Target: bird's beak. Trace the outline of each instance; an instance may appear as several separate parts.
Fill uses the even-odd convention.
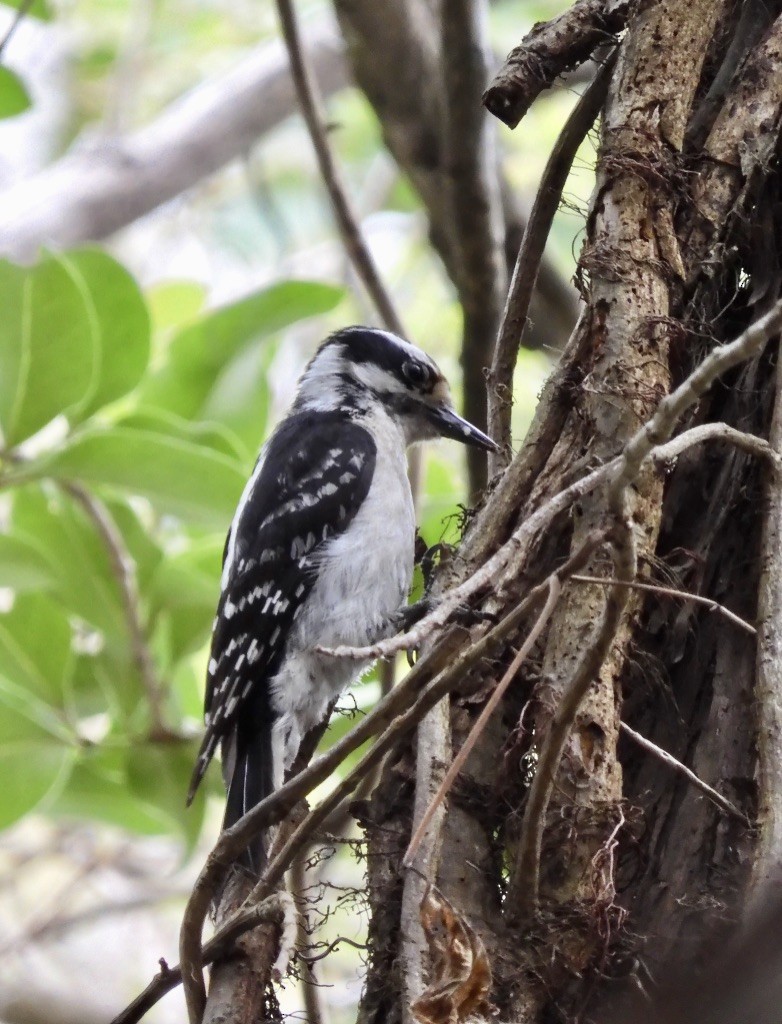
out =
[[[439,435],[459,441],[465,444],[489,451],[498,451],[498,445],[490,438],[476,427],[458,415],[450,404],[436,404],[428,407],[428,415],[431,423]]]

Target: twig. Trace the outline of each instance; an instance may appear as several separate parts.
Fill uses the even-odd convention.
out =
[[[515,128],[538,95],[552,84],[559,75],[587,61],[597,47],[622,31],[632,6],[630,0],[580,0],[560,16],[548,22],[535,25],[518,46],[513,49],[484,96],[483,101],[488,110],[511,128]]]
[[[300,35],[292,0],[276,0],[284,40],[288,51],[292,74],[300,105],[315,151],[322,178],[326,187],[343,244],[350,259],[387,328],[401,336],[405,336],[404,328],[379,274],[373,258],[360,230],[328,141],[322,110],[322,101]]]
[[[661,445],[669,439],[680,417],[694,405],[720,375],[760,352],[770,338],[782,329],[782,302],[777,302],[771,310],[752,324],[735,341],[714,348],[681,385],[661,401],[652,417],[636,433],[626,445],[620,458],[621,464],[611,483],[611,490],[615,493],[628,486],[636,479],[642,463],[655,447]],[[724,440],[732,440],[729,435]]]
[[[705,794],[716,805],[751,828],[753,824],[749,818],[729,800],[702,780],[689,768],[666,751],[631,728],[625,722],[620,722],[620,730],[630,737],[640,746],[687,779],[693,786]]]
[[[703,606],[722,615],[729,621],[751,635],[757,635],[757,630],[748,622],[715,600],[686,591],[654,584],[646,584],[639,581],[631,581],[583,575],[575,575],[570,578],[575,582],[605,586],[618,585],[645,592],[653,593],[692,602]]]
[[[548,578],[548,597],[526,639],[485,705],[445,776],[433,799],[430,803],[410,841],[402,863],[405,868],[411,867],[431,821],[438,808],[444,800],[491,716],[518,672],[522,664],[545,627],[559,599],[561,592],[561,584],[558,575],[554,574]]]
[[[172,734],[165,717],[165,694],[157,674],[141,617],[139,594],[134,563],[123,537],[106,507],[98,498],[79,484],[72,481],[58,481],[59,485],[83,510],[94,526],[107,552],[112,572],[118,585],[129,635],[133,660],[138,670],[149,708],[150,720],[150,736],[154,739],[166,738]]]
[[[441,52],[443,56],[444,97],[443,142],[452,225],[455,280],[463,313],[463,336],[461,354],[464,384],[464,413],[469,420],[485,430],[487,412],[485,374],[491,364],[493,348],[501,316],[506,284],[506,265],[503,249],[504,226],[495,143],[495,126],[479,101],[487,81],[486,54],[488,50],[486,0],[452,0],[441,8]],[[485,486],[487,478],[487,454],[477,449],[467,449],[471,499],[476,499]]]
[[[297,959],[300,959],[309,965],[312,965],[322,960],[326,957],[343,943],[359,951],[365,951],[370,947],[365,943],[361,943],[344,936],[339,936],[328,944],[326,948],[316,955],[310,956],[299,954]]]
[[[708,441],[722,441],[748,453],[768,461],[775,472],[782,470],[782,456],[764,439],[739,430],[724,423],[718,422],[699,425],[691,428],[664,444],[657,446],[651,454],[652,460],[659,465],[675,458],[688,448],[696,444]]]
[[[283,908],[277,895],[273,895],[258,905],[242,909],[229,919],[203,948],[203,964],[210,964],[224,956],[238,937],[260,924],[272,921],[283,916]],[[136,1024],[162,997],[182,983],[182,974],[179,964],[171,968],[161,959],[161,970],[153,979],[144,991],[118,1015],[112,1020],[111,1024]]]
[[[306,852],[303,848],[293,861],[290,873],[290,889],[296,903],[296,957],[303,965],[300,982],[307,1024],[328,1024],[328,1010],[321,996],[321,991],[316,964],[323,957],[319,956],[307,956],[304,951],[309,948],[312,940],[307,930],[306,895]]]
[[[507,462],[511,447],[510,429],[514,371],[545,246],[574,159],[580,145],[596,119],[605,99],[616,61],[615,52],[603,66],[581,97],[566,121],[548,160],[525,230],[515,265],[495,348],[489,379],[489,433],[501,446],[497,468],[503,468]]]

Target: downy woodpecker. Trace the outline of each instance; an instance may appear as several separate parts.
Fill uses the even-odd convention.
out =
[[[336,332],[322,344],[302,374],[292,408],[265,444],[241,498],[226,540],[219,602],[213,632],[205,698],[206,729],[190,787],[189,804],[220,741],[227,792],[225,829],[282,784],[306,734],[322,722],[335,699],[368,665],[318,654],[316,647],[365,646],[396,632],[412,580],[415,532],[413,501],[406,470],[406,448],[413,443],[441,436],[493,451],[495,443],[455,412],[446,380],[430,356],[391,333],[367,327],[351,327]],[[244,861],[258,871],[266,853],[261,839]]]

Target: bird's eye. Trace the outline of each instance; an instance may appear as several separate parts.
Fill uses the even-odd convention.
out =
[[[408,361],[403,364],[402,369],[403,376],[413,385],[419,387],[425,384],[429,378],[429,371],[425,366],[418,362]]]

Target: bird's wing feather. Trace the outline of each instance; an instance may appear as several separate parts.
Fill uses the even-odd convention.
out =
[[[205,701],[206,730],[190,788],[191,800],[219,741],[231,731],[241,711],[256,719],[270,717],[268,680],[277,672],[290,627],[317,579],[319,563],[328,540],[347,529],[367,495],[374,472],[376,449],[370,433],[344,415],[303,412],[288,418],[274,434],[261,455],[236,514],[226,546],[222,588],[212,640]]]

